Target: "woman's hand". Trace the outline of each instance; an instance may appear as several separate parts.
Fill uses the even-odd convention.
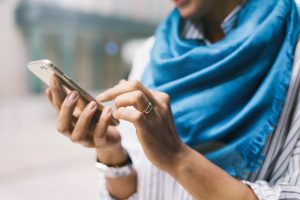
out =
[[[107,165],[121,165],[127,162],[128,156],[126,152],[121,145],[121,138],[119,132],[115,127],[109,126],[112,116],[111,108],[105,107],[97,123],[93,125],[92,119],[97,109],[96,103],[92,102],[85,106],[80,100],[78,92],[74,91],[67,95],[62,87],[58,78],[53,75],[50,86],[46,91],[49,100],[59,113],[57,124],[57,130],[73,141],[87,147],[92,147],[96,148],[98,160]],[[106,186],[111,195],[118,199],[126,199],[136,192],[137,186],[137,175],[134,169],[131,174],[125,177],[115,178],[106,178]]]
[[[50,87],[46,91],[49,100],[53,106],[57,109],[58,113],[57,130],[64,135],[72,140],[73,142],[78,143],[86,147],[95,147],[98,153],[98,158],[103,158],[105,164],[118,164],[126,161],[127,157],[126,152],[122,148],[120,143],[121,139],[119,132],[115,127],[109,126],[112,115],[111,107],[105,107],[98,122],[93,125],[91,121],[97,109],[96,103],[92,102],[85,106],[80,100],[78,92],[73,91],[67,95],[65,91],[62,87],[59,80],[56,76],[52,76]]]
[[[185,151],[186,147],[184,143],[180,139],[176,131],[171,112],[169,101],[169,96],[166,94],[161,92],[151,91],[146,88],[138,81],[123,81],[118,85],[106,91],[97,98],[101,101],[107,101],[115,99],[115,104],[117,109],[113,114],[116,119],[120,119],[128,121],[134,124],[136,128],[138,138],[142,145],[144,152],[150,161],[159,168],[168,171],[181,157]],[[147,115],[144,111],[148,107],[150,101],[154,107]]]
[[[176,132],[169,103],[169,99],[168,95],[160,92],[151,91],[146,88],[138,81],[125,81],[102,94],[98,99],[104,101],[115,99],[115,104],[118,109],[113,114],[115,118],[125,120],[131,122],[135,125],[137,131],[137,135],[146,155],[151,162],[159,168],[167,172],[172,176],[196,199],[256,199],[256,197],[251,189],[239,181],[233,178],[217,166],[212,163],[199,153],[185,145],[180,139]],[[153,109],[148,114],[144,112],[147,108],[150,101],[153,105]]]

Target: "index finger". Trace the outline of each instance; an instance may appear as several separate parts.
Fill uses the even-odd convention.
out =
[[[151,92],[147,88],[143,86],[141,82],[136,80],[131,80],[133,81],[129,81],[119,84],[112,88],[107,90],[97,97],[97,101],[98,100],[102,102],[109,101],[114,99],[118,96],[123,94],[126,93],[138,90],[142,91],[147,98],[151,101],[155,100],[154,99]]]
[[[58,109],[56,110],[60,110],[62,104],[66,96],[66,94],[60,82],[60,81],[56,75],[51,76],[50,87],[52,98],[52,104]]]

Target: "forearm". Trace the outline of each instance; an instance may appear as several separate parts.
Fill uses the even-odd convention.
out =
[[[135,193],[137,189],[137,174],[135,170],[133,170],[131,174],[128,176],[117,178],[106,178],[106,185],[108,190],[111,195],[112,196],[117,199],[126,199]],[[121,164],[125,162],[127,158],[127,153],[121,146],[112,151],[108,151],[98,150],[96,148],[97,156],[98,160],[102,163],[108,165],[112,165],[112,166]]]
[[[224,171],[220,168],[212,163],[203,156],[197,152],[187,147],[179,154],[177,159],[178,161],[176,167],[171,168],[167,172],[175,178],[193,197],[200,200],[213,200],[218,199],[227,200],[256,200],[257,198],[251,189],[246,185],[230,176]]]

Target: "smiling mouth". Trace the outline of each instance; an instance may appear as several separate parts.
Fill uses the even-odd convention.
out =
[[[186,4],[186,2],[187,4],[189,0],[173,0],[173,2],[177,5],[175,6],[180,7]]]

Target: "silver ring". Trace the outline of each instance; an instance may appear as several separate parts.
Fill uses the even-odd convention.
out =
[[[143,113],[148,114],[152,111],[153,107],[153,105],[149,100],[147,108],[143,111]]]

